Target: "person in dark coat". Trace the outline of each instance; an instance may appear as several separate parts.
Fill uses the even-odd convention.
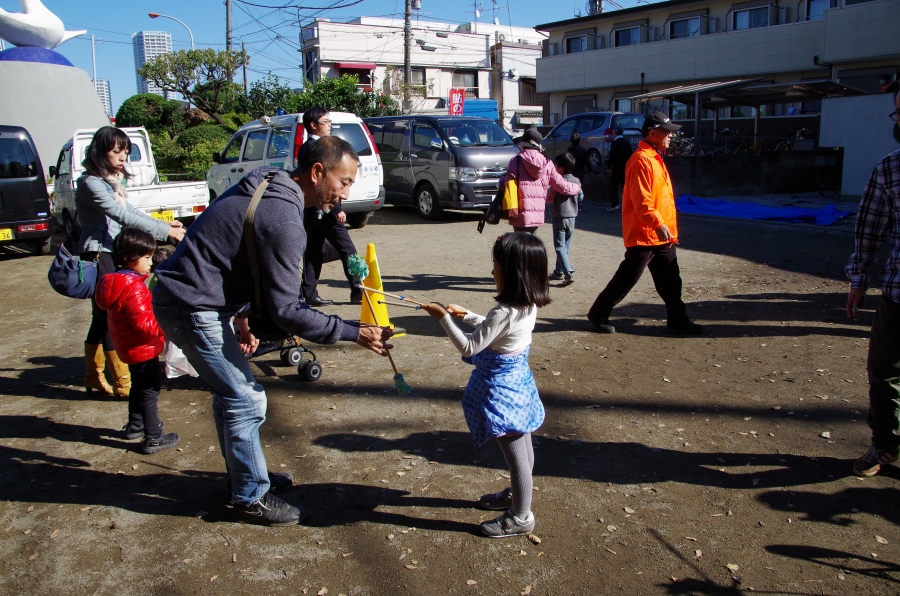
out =
[[[609,197],[610,207],[606,210],[611,212],[619,210],[622,190],[624,186],[626,165],[633,152],[630,143],[623,135],[623,130],[618,127],[615,131],[616,136],[610,146],[607,164],[607,172],[609,176]]]
[[[579,181],[579,183],[583,182],[587,168],[587,161],[588,157],[586,149],[580,145],[580,135],[577,133],[573,133],[570,138],[571,145],[567,150],[575,159],[575,169],[573,174]]]

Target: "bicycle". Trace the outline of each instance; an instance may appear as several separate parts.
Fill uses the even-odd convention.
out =
[[[836,167],[820,167],[817,173],[816,186],[819,193],[826,198],[832,198],[840,192],[841,188],[841,171]]]

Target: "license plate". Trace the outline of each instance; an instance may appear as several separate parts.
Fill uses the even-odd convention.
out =
[[[167,211],[154,212],[150,214],[154,218],[162,221],[171,222],[175,220],[175,213],[171,209]]]
[[[12,231],[12,229],[8,228],[2,228],[0,231],[0,241],[13,240],[14,238]]]

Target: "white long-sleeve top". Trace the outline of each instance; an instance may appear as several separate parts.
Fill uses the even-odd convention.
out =
[[[446,331],[451,342],[463,356],[470,357],[486,348],[490,349],[497,353],[506,354],[519,352],[530,345],[536,320],[537,307],[533,305],[525,307],[515,307],[503,304],[498,304],[488,312],[486,317],[468,311],[462,320],[476,328],[471,334],[466,334],[458,328],[449,314],[441,318],[440,322]]]

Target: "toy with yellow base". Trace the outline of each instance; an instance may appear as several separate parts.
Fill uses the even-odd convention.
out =
[[[367,300],[363,300],[360,318],[360,322],[380,326],[387,326],[394,332],[395,327],[390,321],[387,306],[383,303]],[[372,289],[380,293],[384,290],[382,282],[374,244],[368,243],[366,250],[366,264],[368,267],[368,276],[363,280],[362,285],[367,288]],[[406,334],[403,332],[393,334],[392,337],[401,337]]]

